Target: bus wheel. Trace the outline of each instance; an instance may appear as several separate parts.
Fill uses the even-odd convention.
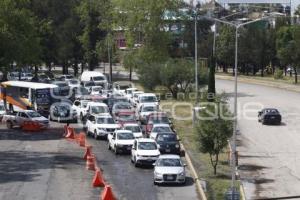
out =
[[[7,127],[8,129],[12,129],[13,127],[13,126],[12,122],[9,121],[5,124],[7,124]]]

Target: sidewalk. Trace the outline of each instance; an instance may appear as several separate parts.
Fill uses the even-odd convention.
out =
[[[300,85],[291,84],[279,82],[273,81],[263,80],[259,80],[251,78],[243,77],[238,77],[238,81],[244,83],[255,84],[264,86],[277,88],[286,90],[296,92],[300,92]],[[222,75],[216,74],[216,79],[225,80],[229,80],[234,81],[234,77],[232,76],[226,75]]]

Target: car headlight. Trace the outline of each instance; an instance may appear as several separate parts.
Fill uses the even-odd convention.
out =
[[[184,171],[180,173],[179,172],[179,176],[185,176],[185,172]]]
[[[175,147],[178,148],[181,146],[178,144],[176,144]]]

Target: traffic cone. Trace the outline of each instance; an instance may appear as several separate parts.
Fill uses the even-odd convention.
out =
[[[67,135],[65,137],[68,139],[75,139],[74,128],[68,127],[67,130]]]
[[[87,170],[93,170],[94,172],[95,168],[95,156],[92,154],[91,156],[87,156],[86,167]]]
[[[85,147],[85,143],[86,139],[85,134],[81,132],[79,135],[79,146],[81,147]]]
[[[87,157],[90,156],[91,156],[92,152],[91,153],[92,146],[86,146],[86,150],[84,155],[83,158],[85,160],[87,160]]]
[[[95,187],[104,187],[105,185],[105,183],[100,170],[101,169],[97,168],[93,179],[92,186]]]
[[[105,185],[104,191],[103,191],[101,195],[101,199],[99,200],[116,200],[116,198],[112,191],[111,186],[109,185]]]

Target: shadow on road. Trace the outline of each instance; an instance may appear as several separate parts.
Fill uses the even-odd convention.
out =
[[[52,128],[50,129],[49,129],[37,132],[25,132],[19,129],[1,129],[0,132],[0,140],[11,140],[30,141],[49,140],[58,140],[62,138],[63,130],[62,128]]]
[[[65,155],[65,153],[36,152],[20,151],[12,151],[8,152],[0,152],[0,185],[9,182],[15,182],[19,181],[24,182],[34,181],[34,179],[42,175],[41,169],[56,169],[54,168],[67,169],[71,167],[78,165],[83,165],[83,161],[80,157],[76,157],[71,155]]]

